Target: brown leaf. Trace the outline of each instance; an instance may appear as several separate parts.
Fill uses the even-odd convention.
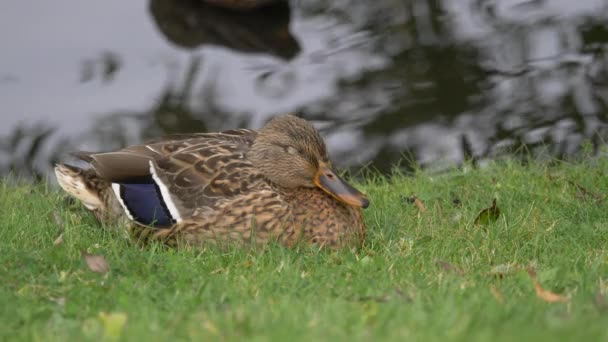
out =
[[[413,196],[415,206],[418,208],[419,212],[421,212],[423,213],[428,211],[422,200],[421,200],[415,196]]]
[[[532,268],[528,268],[528,274],[533,282],[535,289],[537,297],[545,301],[550,303],[559,302],[569,302],[571,298],[564,296],[560,295],[550,291],[543,288],[539,282],[536,277],[536,271]]]
[[[94,272],[99,273],[106,274],[109,270],[109,266],[104,257],[100,255],[93,255],[83,251],[81,253],[85,260],[90,270]]]
[[[477,225],[487,225],[489,224],[497,221],[499,217],[500,213],[500,211],[496,204],[496,198],[494,198],[491,207],[482,210],[478,215],[474,223]]]
[[[504,297],[502,291],[494,286],[493,285],[490,289],[491,292],[493,296],[500,304],[504,304]]]
[[[436,261],[436,265],[440,267],[445,271],[448,272],[452,271],[456,273],[457,275],[462,276],[464,273],[461,268],[460,268],[445,261],[437,259]]]
[[[570,298],[552,292],[543,288],[542,287],[538,281],[534,280],[534,284],[537,296],[543,300],[550,303],[557,302],[569,302]]]

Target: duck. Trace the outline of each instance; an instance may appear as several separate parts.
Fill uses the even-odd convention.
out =
[[[324,141],[311,122],[292,114],[274,116],[260,130],[236,129],[212,133],[176,134],[109,152],[74,152],[74,156],[88,165],[82,168],[65,163],[57,163],[54,169],[58,184],[66,193],[80,201],[102,224],[125,226],[132,236],[139,241],[157,240],[174,247],[186,246],[199,248],[211,245],[267,245],[274,242],[287,247],[309,244],[335,249],[361,247],[365,240],[366,228],[362,212],[370,204],[369,197],[351,185],[334,171]]]

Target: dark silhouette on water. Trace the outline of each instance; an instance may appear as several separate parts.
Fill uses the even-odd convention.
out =
[[[292,59],[300,50],[299,44],[290,31],[289,27],[291,14],[288,2],[281,1],[277,2],[263,1],[260,6],[243,10],[238,10],[218,6],[215,2],[222,2],[216,0],[212,4],[197,0],[150,0],[150,11],[159,29],[168,40],[181,47],[192,49],[207,44],[227,47],[241,52],[252,53],[268,53],[286,59]],[[255,1],[245,1],[244,5],[256,3]],[[227,1],[227,6],[234,1]]]

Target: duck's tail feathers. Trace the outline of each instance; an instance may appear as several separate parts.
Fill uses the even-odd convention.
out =
[[[170,227],[175,223],[181,221],[181,217],[166,186],[156,174],[152,166],[150,175],[138,177],[119,182],[111,183],[99,177],[94,169],[85,169],[62,163],[55,166],[55,174],[62,189],[72,196],[80,200],[89,209],[95,211],[105,211],[110,210],[104,202],[104,198],[108,199],[109,191],[113,192],[122,210],[129,219],[149,227],[163,228]]]

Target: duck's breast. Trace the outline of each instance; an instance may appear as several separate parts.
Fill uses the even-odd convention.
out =
[[[316,188],[303,188],[293,194],[289,199],[290,205],[296,225],[302,227],[303,231],[303,240],[333,248],[339,248],[348,246],[355,247],[360,246],[363,242],[365,238],[365,225],[361,211],[361,209],[346,205],[336,200],[321,190]]]

